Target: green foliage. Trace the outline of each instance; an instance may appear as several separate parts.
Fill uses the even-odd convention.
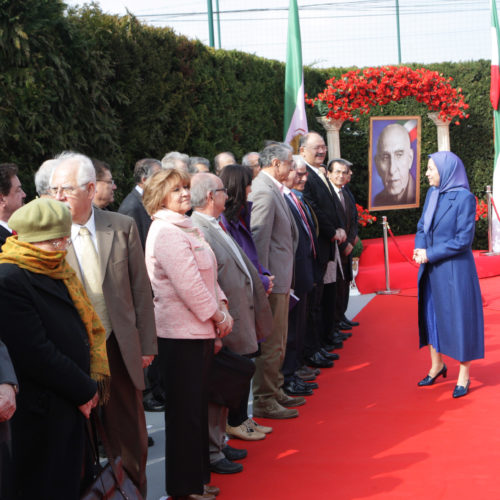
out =
[[[66,11],[62,0],[0,0],[0,147],[3,154],[0,161],[14,161],[20,166],[20,177],[30,197],[34,196],[33,175],[43,161],[68,148],[109,162],[119,187],[115,197],[119,202],[131,188],[134,162],[143,157],[162,158],[166,152],[174,150],[211,159],[219,152],[229,150],[239,159],[248,151],[261,149],[265,139],[282,140],[285,64],[241,52],[217,50],[175,34],[170,28],[154,28],[142,24],[132,16],[119,17],[103,14],[95,4]],[[444,63],[427,66],[455,79],[455,85],[462,88],[470,107],[470,117],[459,126],[451,125],[451,144],[466,166],[472,190],[481,198],[486,184],[492,181],[493,139],[489,89],[489,60],[463,63]],[[342,155],[355,163],[351,187],[358,202],[367,207],[368,175],[369,118],[364,116],[358,123],[344,123],[341,132]],[[428,118],[426,107],[411,99],[373,110],[372,115],[422,115],[421,168],[421,204],[427,189],[424,174],[428,154],[437,149],[436,128]],[[421,208],[397,211],[373,212],[379,217],[386,214],[395,234],[407,234],[415,231]],[[326,80],[353,68],[316,69],[304,67],[306,92],[312,97],[324,88]],[[376,223],[360,229],[363,238],[381,236],[380,224]],[[316,110],[307,107],[309,128],[324,134],[322,127],[316,120]],[[480,233],[477,240],[484,246],[484,237]]]

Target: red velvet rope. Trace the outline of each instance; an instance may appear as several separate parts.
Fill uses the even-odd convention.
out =
[[[402,251],[389,225],[387,225],[387,228],[389,233],[392,238],[392,240],[396,246],[396,247],[401,255],[405,258],[408,263],[417,268],[419,268],[419,265],[409,259]]]
[[[498,220],[500,221],[500,217],[497,210],[493,197],[491,195],[490,199],[491,197],[491,202],[495,212],[497,219]]]

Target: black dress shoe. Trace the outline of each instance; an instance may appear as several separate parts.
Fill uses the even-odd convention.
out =
[[[165,404],[160,402],[153,398],[149,398],[149,399],[143,401],[143,406],[145,411],[150,412],[161,412],[165,411]]]
[[[226,445],[222,450],[223,453],[228,460],[232,461],[237,460],[241,460],[247,457],[247,450],[234,448],[228,445]]]
[[[333,361],[325,359],[319,352],[317,352],[305,359],[306,364],[309,366],[321,368],[329,368],[334,366],[334,365]]]
[[[302,386],[306,388],[314,389],[318,389],[320,387],[319,386],[316,382],[310,381],[305,381],[300,378],[301,377],[294,376],[293,380],[300,386]]]
[[[355,326],[359,326],[360,323],[356,321],[350,320],[344,316],[343,321],[347,324],[353,327]]]
[[[330,352],[336,349],[336,347],[327,343],[323,343],[322,346],[322,348],[326,350],[328,352]]]
[[[243,470],[243,466],[241,464],[232,462],[226,458],[224,458],[210,465],[208,469],[212,472],[220,474],[231,474],[240,472]]]
[[[344,331],[336,330],[334,333],[334,338],[338,338],[339,340],[344,341],[351,337],[352,337],[352,332],[348,331]]]
[[[444,364],[441,370],[433,377],[432,376],[428,375],[418,382],[417,386],[429,386],[433,384],[434,384],[435,380],[441,375],[445,378],[447,377],[447,368],[445,364]]]
[[[352,328],[353,327],[344,321],[340,321],[337,326],[338,326],[339,330],[351,330]]]
[[[302,384],[300,384],[294,379],[292,379],[283,386],[283,389],[286,394],[290,396],[309,396],[313,395],[313,389]]]
[[[325,339],[325,341],[323,347],[328,351],[336,349],[341,349],[343,346],[343,342],[342,338],[337,335],[330,333],[330,335],[329,333]],[[332,349],[328,349],[328,347],[332,347]]]
[[[319,351],[322,356],[327,359],[333,361],[337,360],[341,357],[336,353],[331,353],[326,350],[327,349],[321,348],[320,347]]]

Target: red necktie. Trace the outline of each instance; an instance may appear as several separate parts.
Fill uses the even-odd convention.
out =
[[[313,252],[313,255],[316,259],[316,253],[312,232],[307,220],[307,218],[299,200],[293,192],[294,191],[290,191],[290,194],[293,200],[297,207],[309,234],[310,239],[311,243],[311,247]]]
[[[224,225],[222,221],[223,220],[219,220],[218,222],[220,226],[223,230],[223,231],[227,233],[227,230]]]

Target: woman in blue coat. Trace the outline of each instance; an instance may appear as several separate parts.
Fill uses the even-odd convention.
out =
[[[471,247],[474,235],[476,206],[475,197],[470,191],[464,166],[460,158],[453,153],[444,151],[430,155],[426,176],[431,187],[428,192],[415,239],[414,260],[420,264],[418,279],[418,311],[420,346],[430,345],[431,368],[427,376],[419,382],[419,386],[432,385],[439,376],[447,377],[447,368],[442,359],[443,354],[460,361],[459,375],[452,397],[466,396],[470,385],[469,371],[471,360],[484,358],[484,331],[482,303],[478,279]]]

